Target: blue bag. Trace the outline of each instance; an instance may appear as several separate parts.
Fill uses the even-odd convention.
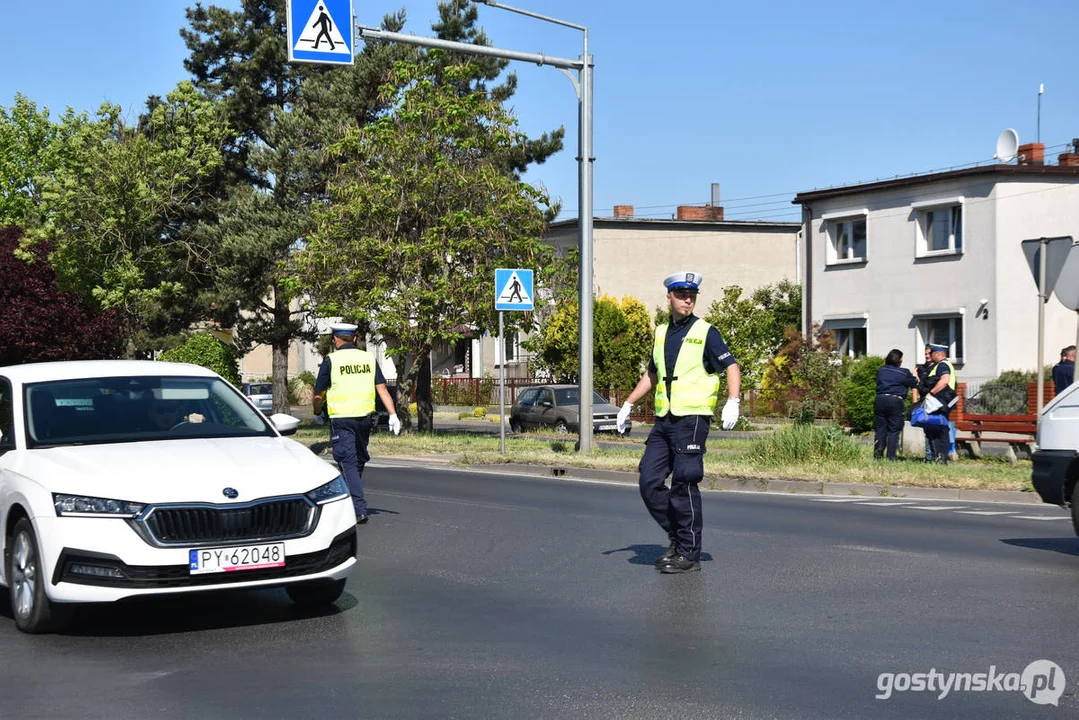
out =
[[[923,407],[920,406],[913,409],[911,416],[911,425],[914,427],[924,428],[929,427],[948,427],[949,424],[946,416],[938,414],[928,414]]]

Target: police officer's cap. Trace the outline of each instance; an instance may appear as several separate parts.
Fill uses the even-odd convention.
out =
[[[948,345],[932,343],[931,342],[928,346],[931,352],[943,352],[947,353],[949,349]]]
[[[358,327],[356,324],[346,323],[333,323],[329,325],[331,333],[338,336],[351,336],[357,334]]]
[[[679,289],[687,289],[695,291],[699,290],[699,286],[703,279],[703,277],[700,273],[687,271],[681,271],[668,276],[664,280],[664,284],[667,290],[671,291]]]

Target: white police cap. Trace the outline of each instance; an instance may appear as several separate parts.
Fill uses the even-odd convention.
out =
[[[688,271],[681,271],[666,277],[663,282],[668,291],[679,289],[685,289],[698,290],[703,277],[700,273]]]
[[[947,353],[949,350],[949,346],[944,344],[930,343],[929,344],[930,351],[934,352],[938,351]]]
[[[356,335],[358,328],[357,324],[345,323],[333,323],[329,325],[330,331],[333,335]]]

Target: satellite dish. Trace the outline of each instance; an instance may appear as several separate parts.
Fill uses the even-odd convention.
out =
[[[1003,131],[998,138],[994,158],[1006,163],[1014,160],[1017,154],[1019,141],[1017,132],[1013,129],[1008,128]]]

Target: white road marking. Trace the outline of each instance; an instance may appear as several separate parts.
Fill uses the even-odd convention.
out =
[[[932,511],[961,510],[967,506],[912,506],[914,505],[903,508],[908,509]]]
[[[1054,516],[1032,516],[1016,515],[1012,517],[1017,519],[1038,520],[1042,521],[1065,520],[1070,520],[1070,517]]]
[[[1019,511],[980,511],[958,510],[957,514],[966,514],[986,516],[1013,515]]]
[[[844,503],[855,503],[864,501],[864,498],[854,497],[829,498],[819,497],[814,497],[813,500],[817,502]]]
[[[907,502],[863,502],[857,504],[862,505],[880,507],[898,507],[910,505],[913,505],[913,503]]]

